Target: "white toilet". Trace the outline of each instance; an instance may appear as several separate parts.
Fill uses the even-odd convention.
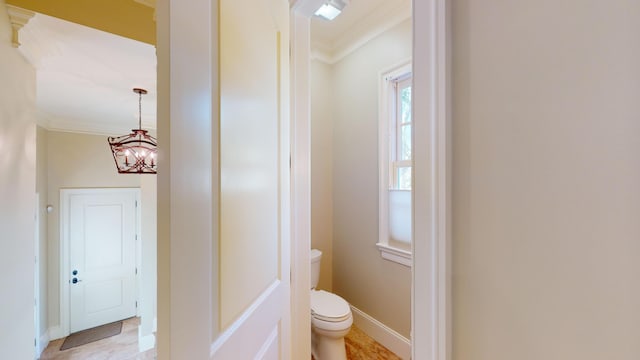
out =
[[[346,352],[344,340],[344,336],[348,333],[353,322],[353,318],[349,304],[344,299],[337,295],[321,290],[314,290],[318,283],[320,271],[320,264],[322,252],[316,249],[311,249],[311,292],[310,296],[311,308],[312,350],[313,357],[317,360],[346,360]]]

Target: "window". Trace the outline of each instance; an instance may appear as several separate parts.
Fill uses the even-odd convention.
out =
[[[411,266],[411,217],[412,161],[412,80],[410,61],[381,74],[379,104],[379,167],[380,171],[379,184],[380,188],[379,201],[379,211],[380,219],[378,247],[384,259],[394,261],[407,266]]]
[[[394,141],[390,155],[390,166],[391,170],[390,189],[403,190],[411,190],[411,170],[412,128],[411,101],[411,73],[405,75],[402,79],[390,80],[394,96],[394,100],[392,105],[396,110],[389,120],[391,129],[391,135]]]

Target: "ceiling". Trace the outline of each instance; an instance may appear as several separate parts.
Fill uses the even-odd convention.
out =
[[[154,46],[41,14],[36,14],[20,31],[20,50],[36,70],[36,99],[39,123],[49,129],[107,134],[119,134],[138,127],[138,95],[131,90],[135,87],[145,88],[150,92],[142,97],[142,128],[155,128],[156,98],[156,55]]]
[[[346,55],[383,32],[411,17],[411,0],[351,0],[340,15],[331,22],[315,16],[311,22],[311,39],[313,56],[317,59],[331,64],[336,62]]]
[[[135,87],[142,87],[150,92],[142,97],[142,128],[155,129],[156,97],[156,53],[153,45],[123,37],[42,14],[37,13],[20,31],[20,50],[36,70],[38,123],[51,130],[67,131],[114,135],[128,132],[138,125],[138,96],[131,91]],[[316,59],[333,64],[352,51],[389,28],[410,17],[411,0],[352,0],[341,15],[331,22],[316,17],[311,21],[312,54]]]

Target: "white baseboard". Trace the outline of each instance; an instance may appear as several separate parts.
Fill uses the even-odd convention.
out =
[[[48,333],[49,341],[63,338],[68,335],[64,333],[63,329],[59,326],[53,326],[48,329]]]
[[[148,335],[143,336],[141,333],[141,328],[139,327],[138,329],[139,333],[138,338],[138,342],[139,352],[143,352],[152,349],[155,345],[155,335],[152,333]]]
[[[403,359],[410,359],[411,355],[411,341],[372,317],[353,306],[351,307],[355,325],[379,343],[390,350]]]
[[[40,337],[39,339],[38,348],[36,349],[37,353],[37,358],[39,358],[42,353],[46,348],[48,345],[50,340],[49,337],[49,330],[46,330]]]

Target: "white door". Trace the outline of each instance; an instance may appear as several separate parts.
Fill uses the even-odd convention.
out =
[[[289,166],[290,144],[289,107],[289,65],[288,0],[221,0],[220,5],[220,200],[219,294],[219,341],[213,345],[213,359],[288,359],[290,355],[290,273],[290,178]]]
[[[289,4],[287,0],[172,0],[157,2],[159,92],[158,133],[164,134],[163,169],[158,175],[158,350],[160,358],[183,359],[290,359],[290,266],[289,103]]]
[[[95,189],[82,193],[70,194],[69,201],[69,286],[70,328],[71,333],[131,317],[136,315],[136,250],[137,216],[136,206],[139,195],[138,189]]]

